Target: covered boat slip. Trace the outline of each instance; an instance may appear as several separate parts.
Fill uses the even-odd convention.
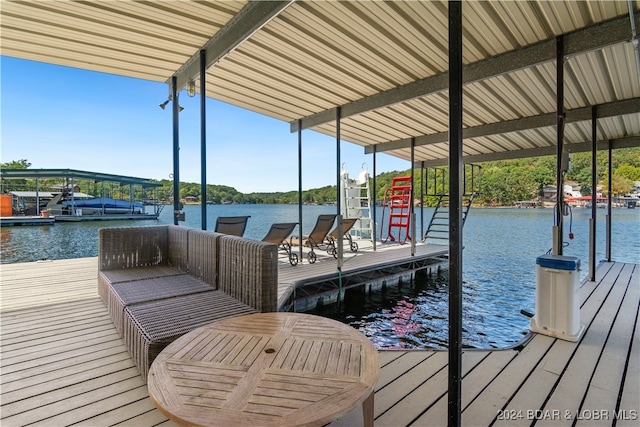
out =
[[[116,425],[137,426],[174,425],[155,408],[148,397],[147,388],[109,317],[105,306],[97,295],[97,258],[77,259],[0,265],[2,279],[0,304],[2,373],[0,423],[4,426],[40,425],[45,426],[82,425],[89,426]],[[464,425],[531,425],[537,419],[541,425],[614,425],[637,425],[639,417],[640,333],[638,326],[640,299],[640,265],[604,262],[598,267],[596,280],[583,283],[580,290],[581,320],[587,329],[578,344],[536,334],[520,347],[506,350],[464,350],[462,358],[462,420]],[[447,424],[447,351],[380,351],[381,371],[375,391],[375,426],[434,426]],[[359,414],[356,410],[334,424],[348,426],[359,425]]]
[[[461,357],[462,284],[461,191],[464,163],[545,155],[557,156],[557,188],[563,188],[562,158],[572,152],[592,150],[592,187],[596,187],[596,152],[640,145],[640,55],[636,28],[640,28],[640,1],[564,1],[393,1],[366,1],[108,2],[44,2],[4,1],[1,13],[3,55],[167,83],[169,91],[158,100],[163,108],[171,101],[173,129],[174,194],[179,194],[179,96],[186,87],[190,95],[200,92],[202,193],[206,193],[206,96],[291,123],[291,130],[298,133],[298,152],[303,151],[302,130],[310,129],[336,138],[336,186],[340,185],[340,144],[344,140],[361,146],[373,156],[373,180],[376,176],[376,157],[381,152],[410,161],[412,167],[448,165],[451,207],[449,265],[450,305],[450,364],[442,372],[449,381],[449,425],[461,424],[461,368],[467,367],[466,379],[492,370],[470,369]],[[499,409],[520,396],[546,391],[542,405],[575,390],[557,383],[536,387],[549,374],[570,373],[574,358],[563,354],[521,382],[514,399],[500,397]],[[562,256],[563,218],[559,213],[553,233],[556,252]],[[410,394],[400,402],[422,408],[432,407],[421,396],[415,400]],[[446,389],[445,381],[436,381],[426,389]],[[590,259],[590,279],[596,280],[595,258]],[[177,197],[174,203],[175,223],[181,215]],[[304,171],[300,161],[298,174],[300,194]],[[564,207],[560,191],[558,213]],[[597,309],[595,319],[609,309]],[[595,248],[595,221],[591,232]],[[593,336],[588,330],[582,342]],[[637,298],[632,316],[637,316]]]
[[[34,179],[32,191],[11,191],[13,210],[11,217],[3,216],[1,225],[50,224],[55,221],[80,222],[78,221],[157,219],[163,207],[149,192],[163,185],[143,178],[71,169],[1,169],[0,174],[2,178],[2,191],[25,185],[27,179]],[[116,199],[106,196],[107,190],[104,184],[122,186],[127,185],[126,199]],[[87,183],[94,195],[77,191],[80,183]],[[54,188],[43,188],[45,180],[55,180]],[[40,216],[47,218],[47,222],[39,222],[32,218]]]

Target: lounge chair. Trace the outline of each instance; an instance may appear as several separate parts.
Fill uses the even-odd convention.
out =
[[[272,243],[278,246],[278,248],[283,250],[287,253],[289,262],[293,266],[297,265],[299,260],[298,255],[292,252],[290,243],[285,240],[291,235],[291,234],[298,223],[274,223],[271,227],[266,236],[261,240],[264,242]]]
[[[217,217],[216,223],[214,231],[220,233],[228,235],[232,235],[242,237],[246,228],[247,223],[249,216],[237,216],[235,217]]]
[[[319,248],[324,247],[331,255],[331,246],[324,243],[337,215],[335,214],[320,214],[311,233],[307,236],[303,236],[301,244],[298,238],[293,237],[290,241],[290,245],[302,245],[311,249],[307,256],[309,262],[314,264],[317,258],[313,248]]]
[[[343,239],[349,241],[349,247],[352,252],[357,252],[358,248],[357,243],[353,241],[350,231],[351,229],[359,218],[344,218],[342,221],[342,225]],[[330,253],[335,257],[337,257],[337,242],[339,237],[338,234],[338,227],[336,226],[327,236],[326,243],[328,247],[328,252],[332,251],[334,253]]]

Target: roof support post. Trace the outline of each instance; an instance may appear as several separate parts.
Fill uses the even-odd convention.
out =
[[[337,252],[337,267],[340,273],[343,265],[343,242],[341,206],[341,152],[341,107],[337,107],[336,112],[336,183],[337,191],[336,195],[337,217],[336,225],[338,238],[337,239],[337,247],[335,248]],[[341,283],[341,275],[339,275],[340,281]],[[340,288],[342,287],[340,282]],[[338,298],[340,299],[340,294]]]
[[[207,184],[206,161],[206,50],[200,50],[200,119],[201,153],[201,230],[207,230]]]
[[[178,225],[181,211],[180,204],[180,187],[179,164],[179,109],[178,94],[176,88],[176,78],[174,75],[172,79],[171,91],[172,107],[173,143],[173,189],[174,225]]]
[[[421,180],[420,201],[421,212],[420,219],[420,233],[421,241],[425,242],[424,241],[424,210],[425,190],[424,192],[425,187],[426,175],[424,167],[424,161],[421,162],[420,171]]]
[[[463,172],[462,131],[463,64],[462,59],[462,1],[449,1],[448,5],[449,17],[449,185],[450,189],[449,260],[449,326],[448,336],[449,346],[448,371],[448,426],[461,426],[461,389],[462,381],[461,377],[462,341],[462,215],[461,207],[462,201],[461,185]]]
[[[414,181],[415,144],[415,138],[411,138],[411,152],[410,156],[411,172],[411,182],[410,199],[409,201],[410,205],[409,209],[410,215],[410,227],[411,251],[411,255],[414,256],[415,254],[415,248],[416,230],[415,232],[416,222],[414,204]]]
[[[373,203],[373,206],[369,209],[373,209],[372,228],[372,237],[373,250],[376,251],[376,238],[377,206],[377,186],[376,173],[377,149],[377,145],[373,144],[373,149],[373,201],[368,203]]]
[[[591,184],[592,188],[591,193],[591,204],[592,204],[589,232],[589,275],[591,281],[595,281],[596,271],[596,227],[597,209],[597,170],[596,166],[597,158],[597,151],[596,147],[597,141],[597,106],[592,106],[592,142],[591,177]]]
[[[613,169],[612,165],[613,161],[612,156],[612,141],[608,141],[608,190],[607,205],[606,228],[606,256],[607,262],[611,262],[612,260],[611,244],[612,228],[612,179]]]
[[[303,192],[302,187],[302,128],[300,125],[298,128],[298,221],[299,243],[300,241],[299,250],[299,258],[302,263],[303,257],[303,249],[302,214],[302,207],[303,203],[302,196]]]
[[[40,216],[40,202],[39,191],[40,193],[39,186],[39,177],[36,177],[36,215],[39,216]]]
[[[556,63],[557,67],[556,80],[557,125],[556,168],[556,220],[554,229],[556,246],[554,249],[554,254],[559,255],[563,255],[563,223],[564,193],[563,188],[564,182],[563,178],[564,172],[562,167],[563,147],[563,138],[565,117],[563,105],[564,97],[564,57],[563,36],[561,35],[556,38]]]

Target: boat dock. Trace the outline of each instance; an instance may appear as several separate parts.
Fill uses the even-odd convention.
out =
[[[175,426],[159,412],[149,399],[147,388],[109,317],[107,309],[97,294],[97,258],[76,259],[0,265],[2,278],[0,306],[2,362],[0,423],[4,426],[20,426],[34,423],[44,426],[82,425]],[[574,343],[537,334],[517,348],[501,350],[465,350],[463,354],[462,419],[464,425],[584,425],[637,425],[640,405],[640,332],[638,326],[640,298],[640,265],[613,262],[600,264],[595,281],[584,282],[580,288],[581,321],[587,328],[579,342]],[[447,352],[426,350],[396,351],[380,351],[381,372],[375,391],[375,426],[447,425]],[[357,410],[332,424],[347,426],[361,424]],[[324,267],[320,263],[308,267]]]
[[[411,254],[411,245],[380,245],[375,252],[364,247],[367,243],[371,245],[370,241],[358,240],[358,245],[365,249],[354,253],[345,248],[343,265],[340,272],[337,267],[337,261],[323,251],[316,250],[318,261],[313,264],[306,263],[306,254],[303,258],[305,261],[297,266],[281,265],[279,272],[278,303],[279,311],[307,311],[314,308],[319,304],[329,304],[337,301],[342,291],[366,285],[366,291],[378,289],[383,286],[402,280],[410,280],[415,273],[426,269],[428,273],[445,263],[449,247],[445,245],[421,244],[415,246],[415,254]],[[294,251],[300,248],[293,247]]]
[[[53,225],[56,220],[52,217],[45,218],[40,216],[11,216],[9,217],[0,217],[0,227],[11,226],[19,226],[42,225]]]
[[[158,215],[154,214],[122,214],[110,215],[106,215],[75,216],[67,215],[63,215],[46,217],[38,216],[22,216],[0,217],[0,226],[19,226],[42,225],[53,225],[57,222],[73,222],[96,221],[109,221],[132,220],[158,220]]]
[[[80,216],[68,215],[59,215],[55,216],[55,222],[73,222],[96,221],[104,221],[127,220],[157,220],[159,215],[157,214],[97,214],[95,215],[84,215]]]

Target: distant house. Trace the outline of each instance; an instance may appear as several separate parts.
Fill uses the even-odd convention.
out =
[[[184,199],[185,203],[197,203],[199,202],[199,198],[194,196],[186,196]]]
[[[543,200],[555,201],[557,198],[557,189],[555,185],[546,185],[543,189]]]

